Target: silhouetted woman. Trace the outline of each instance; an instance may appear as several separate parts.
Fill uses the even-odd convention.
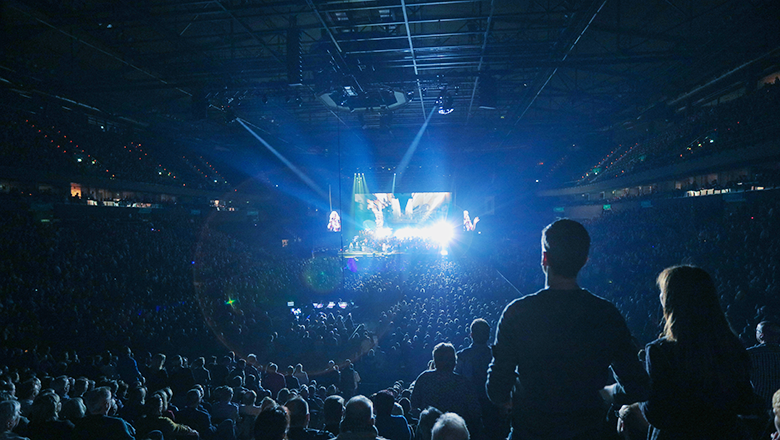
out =
[[[646,367],[651,379],[652,391],[649,400],[641,404],[644,415],[651,423],[651,440],[678,439],[725,439],[734,440],[743,438],[737,415],[744,411],[750,405],[753,393],[749,379],[749,360],[744,348],[731,329],[719,304],[717,292],[712,279],[703,269],[690,266],[674,266],[664,270],[657,279],[664,316],[664,328],[661,337],[646,346]]]

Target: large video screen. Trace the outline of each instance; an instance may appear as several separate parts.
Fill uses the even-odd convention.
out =
[[[354,201],[356,205],[355,214],[358,225],[366,229],[375,229],[390,228],[394,230],[406,227],[421,227],[431,225],[440,221],[446,220],[450,209],[452,194],[448,192],[420,192],[418,193],[388,193],[356,194]]]

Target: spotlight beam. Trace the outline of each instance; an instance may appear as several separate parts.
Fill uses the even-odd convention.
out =
[[[406,169],[408,166],[414,153],[415,152],[432,116],[436,110],[436,105],[431,110],[420,129],[413,140],[403,157],[397,168],[397,181],[400,182]]]
[[[246,124],[244,122],[241,118],[236,118],[237,123],[238,122],[263,145],[270,151],[292,171],[308,186],[324,199],[328,199],[328,195],[320,188],[305,174],[286,158],[277,151]]]

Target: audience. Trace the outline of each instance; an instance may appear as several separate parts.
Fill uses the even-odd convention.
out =
[[[148,218],[65,218],[41,224],[30,211],[0,211],[0,253],[7,256],[0,264],[0,311],[15,320],[2,328],[3,343],[0,349],[0,393],[6,402],[17,402],[21,414],[16,418],[13,403],[2,406],[14,433],[33,439],[51,437],[98,438],[102,434],[123,438],[178,426],[189,426],[204,439],[250,438],[260,425],[263,435],[280,435],[264,426],[282,426],[289,408],[289,438],[322,429],[341,438],[377,435],[367,420],[354,424],[360,400],[346,419],[350,432],[340,432],[345,398],[387,388],[375,396],[377,434],[395,439],[382,425],[388,417],[406,435],[429,439],[439,410],[457,412],[471,424],[483,413],[485,433],[471,433],[477,440],[496,424],[497,408],[485,404],[482,394],[491,327],[495,328],[502,309],[517,293],[510,281],[525,295],[539,282],[537,244],[520,237],[497,244],[491,255],[388,257],[365,258],[346,271],[337,257],[279,258],[233,231],[176,210]],[[650,282],[662,268],[685,261],[709,268],[717,299],[744,346],[758,345],[747,352],[753,360],[753,384],[769,409],[770,397],[778,386],[772,367],[760,360],[776,346],[771,325],[780,315],[780,285],[777,274],[780,199],[769,190],[732,205],[717,199],[656,201],[651,209],[610,213],[586,223],[594,239],[594,250],[580,280],[617,307],[637,340],[644,344],[658,336],[658,306]],[[302,274],[314,263],[339,286],[323,295],[354,302],[357,307],[311,308],[313,286]],[[647,404],[654,431],[671,433],[656,397],[619,412],[635,438],[649,428],[628,422]],[[4,135],[6,150],[14,139],[31,140],[45,150],[58,129],[28,121]],[[426,380],[435,374],[467,381],[471,389],[448,399]],[[269,299],[294,292],[302,313],[296,317],[288,309],[268,307]],[[18,159],[26,163],[40,159],[35,169],[49,162],[39,150]],[[121,164],[121,155],[106,155],[126,176],[141,175]],[[428,371],[431,352],[435,347],[448,352]],[[459,410],[450,406],[468,398],[482,404]],[[78,172],[81,166],[73,163],[51,167]],[[143,147],[128,144],[127,149],[137,154]],[[154,392],[171,388],[173,397]],[[402,416],[392,414],[408,404]]]

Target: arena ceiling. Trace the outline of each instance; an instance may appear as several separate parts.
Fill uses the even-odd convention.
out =
[[[430,128],[447,134],[458,148],[500,150],[518,146],[517,137],[527,132],[592,133],[637,117],[733,70],[725,79],[729,84],[750,81],[777,61],[780,32],[776,0],[153,0],[8,0],[3,3],[3,47],[0,65],[4,87],[64,97],[114,115],[156,127],[165,126],[195,135],[227,125],[237,117],[292,145],[303,136],[323,140],[346,130],[368,132],[380,139],[408,141],[431,113]],[[439,108],[452,109],[451,114],[439,114]]]

